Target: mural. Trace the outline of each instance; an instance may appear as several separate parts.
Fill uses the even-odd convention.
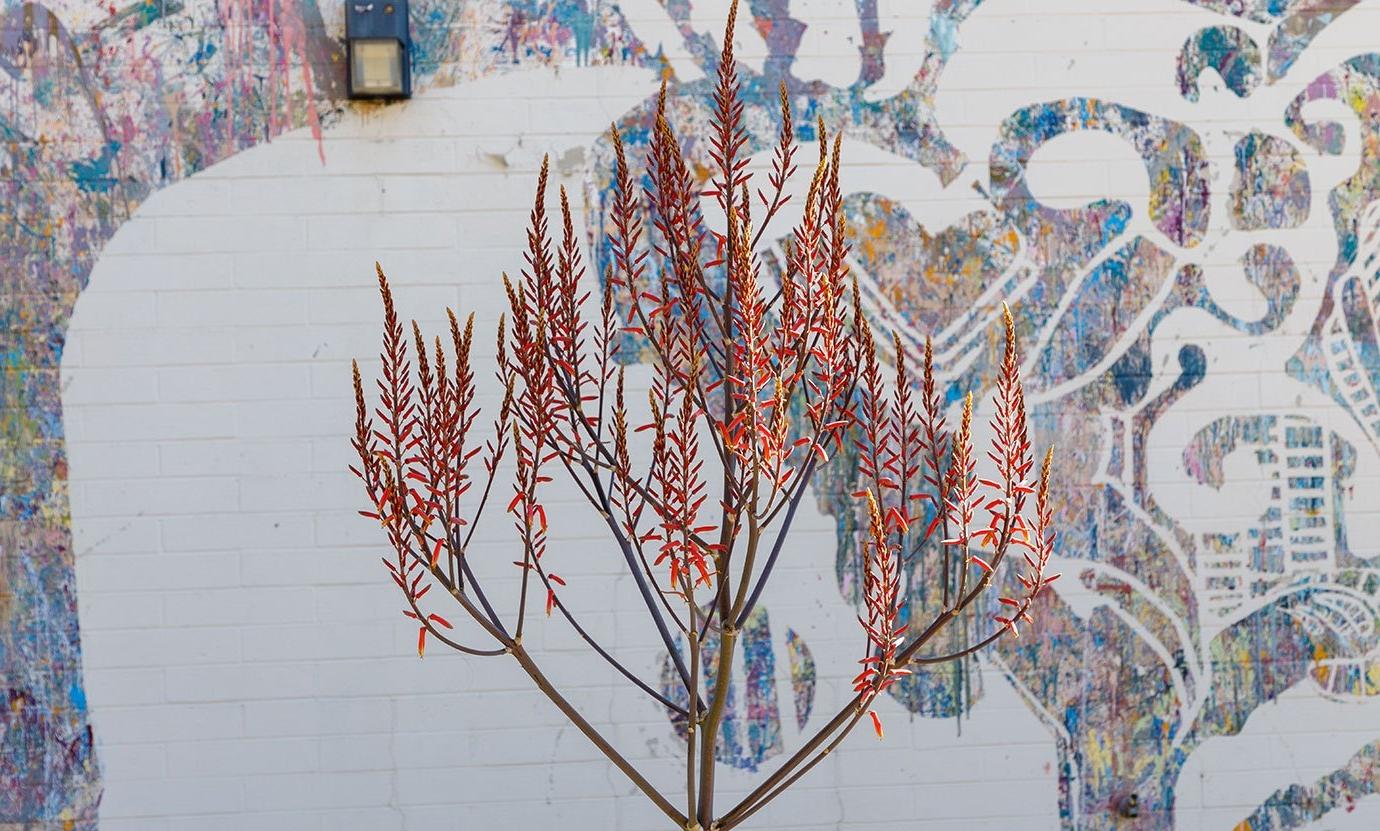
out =
[[[0,7],[0,265],[0,629],[0,797],[0,828],[94,829],[101,791],[81,672],[58,367],[72,310],[103,246],[149,194],[288,130],[307,127],[318,137],[343,106],[341,21],[325,22],[316,0],[135,0],[131,3],[5,1]],[[413,7],[419,66],[427,83],[451,83],[518,63],[564,61],[568,44],[584,43],[581,62],[639,60],[644,52],[612,13],[592,17],[579,2],[423,2]]]
[[[982,204],[947,227],[925,227],[888,193],[853,193],[847,209],[871,313],[903,333],[909,350],[929,331],[951,391],[982,384],[996,360],[995,300],[1010,299],[1028,355],[1033,425],[1063,448],[1061,570],[1086,591],[1045,597],[1036,637],[1004,642],[995,663],[1057,738],[1062,766],[1057,800],[1069,828],[1111,828],[1124,798],[1137,794],[1143,828],[1172,828],[1175,783],[1186,757],[1206,738],[1236,733],[1253,710],[1301,681],[1339,699],[1380,694],[1380,572],[1364,487],[1380,471],[1380,206],[1380,55],[1363,54],[1317,70],[1307,53],[1355,3],[1302,0],[1187,0],[1205,19],[1158,82],[1185,105],[1165,114],[1094,97],[1025,102],[1008,112],[986,157],[972,157],[949,142],[935,116],[936,91],[983,0],[934,0],[916,72],[897,86],[886,75],[890,39],[875,0],[855,0],[859,77],[843,86],[797,76],[806,24],[787,0],[751,0],[746,5],[769,56],[748,74],[749,121],[759,150],[774,136],[776,88],[785,82],[806,142],[816,120],[932,173],[946,195],[974,183]],[[95,829],[101,790],[81,678],[58,370],[70,312],[103,245],[147,195],[284,131],[306,127],[320,137],[343,108],[339,8],[305,0],[139,0],[121,4],[7,2],[0,13],[0,129],[5,133],[0,230],[4,374],[0,390],[0,692],[0,826]],[[604,0],[419,0],[411,6],[418,86],[456,83],[516,66],[630,64],[664,72],[676,90],[671,116],[682,127],[706,117],[709,82],[675,76],[668,56],[640,39],[615,3]],[[809,719],[815,667],[796,632],[775,643],[763,612],[761,648],[746,656],[742,702],[724,760],[752,768],[779,750],[781,718]],[[1041,150],[1079,132],[1111,136],[1142,162],[1143,200],[1098,199],[1076,207],[1044,200],[1027,173]],[[1243,829],[1294,829],[1377,789],[1376,744],[1333,773],[1279,792],[1241,820]],[[819,477],[820,506],[838,521],[837,585],[844,599],[856,600],[856,519],[847,500],[854,464],[844,455]],[[896,687],[897,700],[917,715],[959,716],[984,692],[972,666]],[[711,76],[717,47],[697,26],[691,0],[664,0],[675,50]],[[603,142],[592,153],[588,198],[597,256],[611,160]],[[629,147],[646,145],[651,99],[617,120]],[[910,564],[910,602],[921,609],[934,595],[920,555]],[[1254,127],[1232,133],[1211,115],[1236,102]],[[791,693],[764,687],[789,676]],[[1214,74],[1226,90],[1209,96]]]
[[[94,828],[101,793],[81,674],[58,369],[69,318],[101,247],[148,193],[283,130],[305,125],[321,129],[315,99],[335,94],[331,84],[322,86],[312,68],[331,62],[339,48],[324,38],[316,7],[232,1],[190,9],[174,1],[117,7],[85,3],[64,8],[8,2],[0,14],[0,81],[5,91],[0,120],[4,143],[0,189],[0,259],[4,266],[0,299],[3,377],[0,381],[0,692],[9,706],[0,707],[0,827]]]
[[[1061,445],[1061,570],[1081,580],[1083,591],[1047,595],[1033,637],[1003,641],[994,662],[1058,739],[1061,815],[1070,828],[1128,827],[1120,812],[1134,794],[1141,828],[1173,828],[1174,789],[1186,758],[1207,738],[1237,733],[1253,710],[1301,681],[1342,700],[1380,693],[1376,551],[1360,485],[1380,470],[1375,301],[1380,303],[1380,206],[1374,205],[1380,56],[1364,55],[1306,75],[1304,53],[1352,4],[1200,2],[1211,22],[1186,39],[1160,82],[1187,104],[1199,103],[1209,69],[1224,89],[1198,110],[1178,106],[1173,117],[1094,97],[1029,102],[1007,113],[987,158],[970,158],[946,140],[933,112],[941,78],[980,2],[933,3],[923,65],[905,88],[886,98],[868,94],[886,68],[875,2],[857,0],[861,72],[850,86],[830,86],[792,72],[805,27],[783,0],[749,4],[771,56],[748,83],[755,152],[769,148],[776,125],[772,92],[784,81],[802,126],[821,118],[833,129],[932,171],[946,196],[971,180],[985,203],[945,228],[925,227],[886,193],[854,193],[847,203],[857,266],[874,316],[903,333],[913,366],[925,333],[932,333],[951,400],[992,378],[998,354],[997,302],[1010,300],[1025,345],[1036,439]],[[1144,200],[1099,199],[1077,206],[1043,201],[1027,173],[1038,152],[1066,137],[1089,131],[1112,136],[1142,162]],[[1247,830],[1296,828],[1377,789],[1373,746],[1333,774],[1277,794],[1240,822]],[[857,602],[856,460],[844,453],[817,479],[820,506],[838,520],[838,589]],[[961,715],[983,692],[971,665],[920,676],[892,690],[900,704],[917,715]],[[683,83],[670,112],[681,127],[707,120],[710,80]],[[924,567],[934,559],[917,540],[908,565],[909,603],[918,611],[940,593]],[[714,55],[680,6],[681,31],[706,76],[712,77]],[[625,144],[645,143],[654,100],[619,121]],[[590,192],[596,218],[604,211],[609,151],[601,147]],[[1272,119],[1248,116],[1254,129],[1225,128],[1222,117],[1277,100]],[[1323,100],[1335,104],[1324,121],[1314,115]],[[1308,220],[1330,233],[1305,238]]]

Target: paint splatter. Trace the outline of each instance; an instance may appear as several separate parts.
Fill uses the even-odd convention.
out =
[[[1261,57],[1259,47],[1244,30],[1231,26],[1214,26],[1199,31],[1189,38],[1181,50],[1178,61],[1178,83],[1180,92],[1189,102],[1197,102],[1200,96],[1199,83],[1203,71],[1210,68],[1216,72],[1230,91],[1240,98],[1249,96],[1261,81]]]
[[[787,653],[789,661],[797,728],[804,731],[813,708],[813,700],[816,681],[816,668],[814,658],[803,638],[792,629],[788,629],[786,640]]]

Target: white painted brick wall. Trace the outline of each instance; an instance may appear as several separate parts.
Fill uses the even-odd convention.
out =
[[[502,300],[498,272],[519,269],[523,222],[541,153],[588,147],[609,121],[654,91],[655,78],[639,70],[527,71],[422,93],[411,103],[349,114],[324,137],[325,165],[309,135],[294,134],[247,152],[151,198],[107,247],[76,310],[63,368],[86,681],[105,781],[105,831],[613,829],[660,829],[655,812],[507,662],[453,656],[434,646],[424,661],[379,559],[382,539],[353,512],[361,497],[348,473],[349,359],[376,355],[379,317],[371,263],[381,259],[394,281],[401,311],[435,329],[446,303],[478,310],[482,362]],[[1037,829],[1057,826],[1054,740],[997,672],[989,671],[986,696],[964,723],[910,718],[891,700],[882,701],[887,741],[861,733],[754,824],[761,829]],[[1167,114],[1184,107],[1162,79],[1181,42],[1207,16],[1166,0],[990,2],[967,26],[938,103],[956,144],[983,159],[1003,116],[1022,103],[1105,89],[1115,99]],[[1179,786],[1181,828],[1227,828],[1277,788],[1326,774],[1380,733],[1380,704],[1338,705],[1301,688],[1260,711],[1239,737],[1211,740],[1193,759]],[[837,705],[854,670],[855,620],[834,589],[832,521],[808,509],[799,525],[799,547],[766,600],[778,638],[787,624],[805,633],[821,669],[816,713]],[[613,679],[558,622],[541,621],[531,636],[541,660],[592,720],[668,788],[676,783],[676,744],[663,714]],[[570,494],[553,506],[553,551],[590,626],[650,677],[660,661],[629,585]],[[1126,149],[1111,141],[1054,146],[1031,174],[1044,193],[1074,201],[1145,187],[1138,161],[1126,174]],[[931,175],[861,150],[849,187],[901,190],[917,216],[956,217],[972,192],[940,191]],[[798,11],[821,22],[802,62],[820,76],[849,78],[858,61],[841,3],[816,0]],[[1380,15],[1363,8],[1317,62],[1377,42]],[[476,559],[503,579],[505,523],[495,514]],[[1380,799],[1317,826],[1355,830],[1380,826]],[[897,2],[878,4],[897,30],[923,31],[924,19]],[[666,28],[653,3],[626,3],[637,26]],[[1321,234],[1316,258],[1330,259],[1328,228],[1317,219],[1303,233]],[[744,793],[755,777],[724,769],[726,788]],[[721,12],[709,3],[696,14],[711,29]]]

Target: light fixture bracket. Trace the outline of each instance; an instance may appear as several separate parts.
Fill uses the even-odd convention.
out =
[[[411,45],[407,0],[346,0],[346,29],[348,76],[348,94],[351,99],[376,100],[395,100],[411,98],[410,49]]]

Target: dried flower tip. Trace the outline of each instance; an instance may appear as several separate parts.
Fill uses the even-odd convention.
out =
[[[1005,336],[1006,356],[1008,361],[1013,361],[1017,351],[1017,338],[1012,315],[1007,304],[1003,301],[1002,310]]]
[[[726,63],[730,63],[734,58],[733,45],[739,4],[737,0],[732,0],[728,14],[721,54],[721,60]]]

